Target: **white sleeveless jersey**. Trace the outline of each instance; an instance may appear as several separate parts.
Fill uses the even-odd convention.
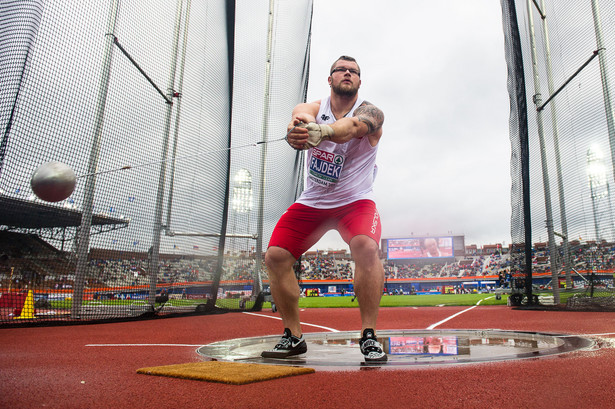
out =
[[[305,189],[302,193],[297,202],[308,206],[325,209],[343,206],[356,201],[364,199],[374,200],[372,186],[377,172],[376,157],[378,145],[372,147],[368,137],[362,137],[340,144],[325,140],[316,147],[308,150],[306,168],[307,177]],[[330,124],[336,121],[331,110],[330,97],[326,97],[322,101],[315,122],[321,124]],[[350,118],[364,100],[359,97],[354,106],[346,116]]]

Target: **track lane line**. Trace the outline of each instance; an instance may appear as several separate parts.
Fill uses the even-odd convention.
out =
[[[477,307],[477,305],[476,305],[456,313],[442,320],[427,327],[426,329],[430,330],[460,315]]]
[[[608,333],[590,334],[586,334],[566,335],[557,335],[554,337],[556,337],[562,338],[567,337],[585,336],[592,337],[607,336],[611,335],[615,335],[615,332],[612,332]]]
[[[309,326],[327,330],[331,332],[339,332],[341,331],[332,328],[319,325],[302,322],[299,323],[302,325]],[[282,320],[280,319],[282,318],[273,316],[267,315],[248,312],[243,312],[243,314],[246,314],[261,317],[269,318],[278,320]]]
[[[480,300],[473,306],[454,314],[442,320],[427,327],[426,329],[430,330],[458,316],[475,308],[479,306],[482,301],[493,297],[487,297]]]
[[[201,347],[204,345],[202,344],[142,344],[86,344],[85,347]],[[332,332],[339,332],[341,331],[328,327],[309,323],[301,322],[302,325],[323,329]],[[252,313],[248,312],[242,312],[245,314],[261,317],[269,318],[279,320],[282,318],[273,316],[261,314]]]
[[[193,344],[86,344],[85,347],[149,347],[153,346],[158,347],[162,346],[165,347],[200,347],[204,344],[197,344],[199,345]]]

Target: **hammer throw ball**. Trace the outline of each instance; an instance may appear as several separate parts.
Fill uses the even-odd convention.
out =
[[[76,176],[74,172],[68,165],[55,161],[43,164],[37,168],[32,177],[31,182],[31,188],[35,195],[42,200],[49,202],[58,202],[66,199],[73,193],[76,183]]]

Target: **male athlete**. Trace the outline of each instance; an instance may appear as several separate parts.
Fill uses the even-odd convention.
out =
[[[333,63],[328,80],[331,90],[330,96],[318,101],[299,104],[293,110],[287,138],[289,145],[298,150],[307,149],[307,185],[299,198],[282,216],[273,231],[265,258],[272,295],[285,327],[283,336],[273,349],[261,353],[264,358],[284,358],[305,353],[307,349],[300,324],[298,302],[300,290],[293,268],[294,262],[329,230],[336,229],[349,246],[355,263],[354,290],[359,302],[362,325],[360,347],[366,361],[386,361],[387,357],[376,337],[375,330],[379,306],[384,284],[384,270],[378,254],[381,231],[380,218],[373,199],[372,187],[377,168],[375,162],[384,116],[381,110],[358,96],[358,90],[361,84],[359,66],[353,57],[342,56]]]

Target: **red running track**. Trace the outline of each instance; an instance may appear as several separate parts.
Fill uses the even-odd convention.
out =
[[[311,374],[243,385],[232,385],[141,375],[136,373],[137,368],[200,361],[196,346],[227,339],[282,333],[281,322],[267,317],[238,313],[80,326],[0,329],[0,408],[131,408],[149,406],[160,408],[338,408],[342,407],[389,408],[615,408],[615,313],[516,310],[506,306],[480,306],[469,310],[436,327],[440,329],[497,329],[593,335],[600,337],[601,348],[590,351],[578,351],[554,357],[441,367],[428,367],[388,370],[377,369],[337,372],[321,371]],[[424,329],[468,307],[382,308],[378,324],[381,329]],[[309,309],[302,312],[302,321],[343,331],[359,330],[360,323],[358,309]],[[326,330],[305,325],[304,332],[322,332]],[[140,346],[91,346],[102,344],[144,344]],[[270,312],[262,312],[265,316],[278,317]]]

